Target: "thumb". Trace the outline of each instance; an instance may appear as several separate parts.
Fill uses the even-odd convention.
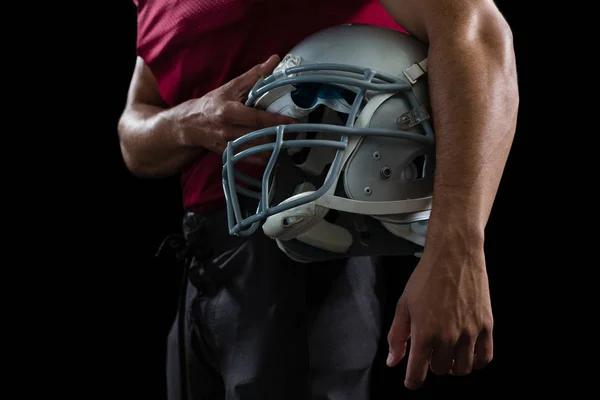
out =
[[[390,368],[398,364],[405,356],[407,347],[407,343],[411,334],[411,328],[410,317],[407,305],[403,297],[401,297],[397,305],[394,319],[391,326],[388,336],[389,354],[386,363]]]
[[[239,100],[243,99],[260,78],[271,74],[280,61],[279,55],[271,55],[265,62],[258,64],[243,74],[235,78],[226,84],[223,88],[230,97]]]

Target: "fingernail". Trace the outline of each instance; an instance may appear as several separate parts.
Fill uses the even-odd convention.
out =
[[[388,358],[387,356],[386,364],[389,365],[391,364],[393,360],[393,357],[392,353],[388,353]]]

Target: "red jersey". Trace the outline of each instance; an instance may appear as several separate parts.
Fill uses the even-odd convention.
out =
[[[307,36],[325,28],[346,23],[362,23],[387,27],[405,32],[389,15],[377,0],[159,0],[133,0],[138,9],[137,54],[143,59],[155,76],[161,96],[168,105],[173,106],[190,99],[200,97],[266,60],[273,53],[282,57],[293,47]],[[181,175],[184,209],[199,212],[221,206],[224,200],[221,177],[222,156],[214,153],[206,153]],[[247,174],[255,176],[262,174],[261,167],[239,163],[237,167]]]

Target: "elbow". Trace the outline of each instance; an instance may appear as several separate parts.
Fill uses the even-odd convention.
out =
[[[140,156],[139,152],[127,144],[127,142],[121,139],[120,142],[120,148],[125,167],[134,176],[138,178],[158,178],[168,176],[164,171],[159,170],[157,166],[150,163],[142,157]]]
[[[151,177],[153,175],[151,173],[138,158],[135,157],[135,153],[131,152],[123,141],[120,141],[120,147],[123,160],[126,168],[132,175],[136,177],[141,178]]]
[[[136,177],[143,178],[163,178],[172,176],[180,172],[176,157],[171,157],[165,154],[160,148],[161,144],[152,142],[157,140],[150,140],[148,126],[132,119],[125,112],[118,122],[118,134],[120,150],[124,164],[128,171]]]
[[[153,174],[147,167],[140,156],[140,152],[135,143],[134,135],[127,125],[126,118],[122,117],[120,118],[117,128],[121,155],[125,166],[130,173],[137,177],[143,178],[152,176]]]
[[[126,168],[132,175],[138,178],[152,179],[157,178],[163,178],[171,176],[175,173],[173,172],[164,170],[161,166],[149,163],[139,157],[136,157],[134,152],[128,151],[127,147],[121,142],[120,146],[123,159]]]
[[[120,132],[119,144],[122,157],[125,166],[132,175],[138,178],[152,179],[159,178],[168,178],[180,172],[167,162],[160,162],[152,158],[149,158],[146,151],[142,151],[139,146],[133,143],[133,140]]]

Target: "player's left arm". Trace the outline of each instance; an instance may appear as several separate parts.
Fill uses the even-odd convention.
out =
[[[385,9],[406,30],[429,45],[427,75],[436,140],[436,167],[434,183],[434,198],[423,257],[410,279],[398,304],[396,317],[388,338],[390,345],[389,365],[395,365],[404,357],[409,336],[412,342],[405,385],[416,389],[424,381],[428,364],[435,373],[445,374],[451,370],[460,374],[469,373],[472,368],[486,365],[492,358],[492,329],[493,323],[483,249],[485,229],[515,133],[519,99],[512,31],[492,0],[380,0]]]
[[[515,130],[519,100],[512,31],[492,0],[379,0],[388,12],[399,24],[416,37],[429,44],[428,73],[433,118],[436,131],[436,165],[434,205],[429,226],[430,236],[444,235],[449,226],[463,234],[467,243],[481,245],[484,230],[507,158]]]

